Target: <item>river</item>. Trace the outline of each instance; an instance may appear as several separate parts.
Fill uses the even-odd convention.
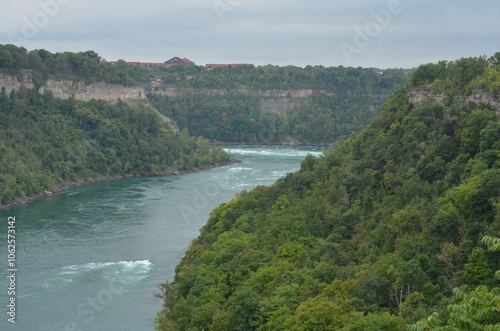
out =
[[[175,267],[208,218],[211,210],[218,205],[235,197],[236,193],[261,185],[269,185],[289,172],[296,171],[307,154],[318,155],[322,153],[320,147],[255,146],[225,146],[231,155],[244,162],[198,172],[177,176],[164,176],[127,179],[81,186],[29,204],[0,212],[3,233],[0,237],[1,264],[4,277],[0,282],[0,299],[3,309],[0,319],[0,330],[82,330],[123,331],[154,330],[154,321],[157,311],[161,310],[162,301],[153,296],[157,284],[173,280]],[[10,288],[7,245],[8,220],[15,217],[15,296],[8,294]],[[16,324],[8,322],[7,306],[11,297],[15,297]]]

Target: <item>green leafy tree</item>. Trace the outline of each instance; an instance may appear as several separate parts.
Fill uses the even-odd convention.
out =
[[[430,103],[411,105],[405,86],[396,92],[380,109],[379,114],[360,134],[334,146],[318,158],[306,157],[299,172],[288,174],[269,187],[258,187],[215,209],[177,269],[172,302],[160,315],[166,320],[174,322],[182,331],[193,327],[193,312],[200,316],[199,321],[213,322],[205,328],[216,330],[231,330],[240,326],[254,330],[401,330],[435,311],[431,318],[415,323],[416,330],[499,330],[498,281],[492,275],[499,267],[496,252],[480,248],[480,238],[500,230],[500,183],[496,127],[499,119],[489,108],[461,101],[469,89],[483,79],[487,85],[500,79],[491,74],[492,66],[483,70],[483,59],[471,59],[428,66],[436,71],[422,76],[429,86],[448,88],[446,106]],[[300,70],[268,66],[242,70],[234,75],[229,71],[211,71],[221,84],[230,77],[245,74],[260,83],[293,86],[313,77],[330,82],[345,82],[338,94],[319,96],[317,113],[324,122],[331,116],[340,124],[346,117],[321,103],[337,98],[347,100],[351,95],[344,90],[358,91],[371,76],[368,72],[335,70],[310,66]],[[309,139],[312,133],[304,123],[314,123],[313,107],[306,105],[303,112],[288,113],[285,119],[273,122],[277,128],[282,123],[299,130]],[[237,99],[220,100],[221,112],[214,112],[214,127],[224,120],[232,129],[240,125],[238,113],[231,113],[231,105],[238,106]],[[164,109],[180,113],[188,108],[190,98],[187,94]],[[199,119],[193,117],[185,123],[195,122],[194,129],[198,129],[205,107],[200,106]],[[485,238],[487,246],[500,250],[500,240]],[[248,304],[239,296],[235,307],[232,303],[238,293],[247,293]],[[179,68],[176,73],[194,72],[195,68]],[[259,121],[259,117],[249,111],[249,117]],[[235,325],[234,312],[241,317]],[[470,66],[472,75],[466,72]]]
[[[468,259],[468,263],[464,265],[464,270],[465,276],[469,284],[473,285],[477,285],[482,284],[493,276],[493,270],[490,269],[487,261],[485,257],[484,250],[478,247],[475,247]]]
[[[454,297],[458,303],[447,306],[448,316],[447,321],[443,321],[437,313],[433,313],[430,317],[415,324],[408,328],[412,331],[416,331],[465,330],[477,330],[492,331],[500,329],[500,288],[496,287],[490,290],[487,286],[481,285],[472,291],[468,291],[458,288],[453,289]],[[487,269],[480,256],[483,253],[476,249],[468,260],[474,260],[474,265],[469,268],[479,265],[479,267],[474,269],[473,276],[477,277],[479,273],[481,277],[486,276],[484,269]],[[487,236],[481,241],[486,245],[490,251],[500,251],[500,239]],[[496,273],[496,278],[500,281],[500,269]],[[477,269],[481,269],[478,274]],[[484,281],[484,278],[479,279]]]

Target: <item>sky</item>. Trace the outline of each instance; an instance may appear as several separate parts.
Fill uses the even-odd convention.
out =
[[[120,59],[143,62],[163,62],[175,56],[188,58],[200,66],[209,63],[250,63],[256,65],[293,65],[302,67],[309,65],[391,68],[411,68],[426,63],[472,56],[491,55],[500,51],[500,1],[496,0],[284,0],[144,0],[137,1],[97,0],[0,0],[0,44],[12,43],[30,50],[42,48],[54,52],[93,50],[106,60],[112,61]]]

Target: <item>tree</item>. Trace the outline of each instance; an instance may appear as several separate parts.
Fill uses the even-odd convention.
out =
[[[487,280],[493,275],[493,271],[489,267],[488,263],[485,257],[484,250],[479,247],[475,247],[468,259],[468,263],[464,265],[464,270],[465,276],[469,284],[478,286],[476,285],[483,284]]]
[[[469,292],[456,287],[453,291],[454,298],[458,301],[458,303],[447,306],[447,318],[444,322],[437,313],[433,313],[429,318],[422,320],[415,324],[409,327],[409,331],[434,331],[451,330],[455,331],[466,330],[471,330],[498,331],[500,328],[500,288],[496,287],[489,290],[487,286],[481,285],[474,290]],[[492,237],[486,236],[482,239],[482,243],[486,245],[490,251],[500,251],[500,239]],[[500,280],[500,270],[498,270],[495,276],[497,280]],[[477,251],[474,255],[482,254]],[[478,260],[475,256],[473,260]]]
[[[255,293],[252,289],[247,287],[243,287],[243,288],[234,294],[230,301],[231,321],[232,329],[240,331],[252,330],[253,328],[260,299],[257,293]]]
[[[500,52],[498,52],[496,53],[488,59],[491,65],[497,68],[499,68],[500,66]]]
[[[15,62],[15,61],[11,53],[6,49],[0,48],[0,69],[11,69]]]

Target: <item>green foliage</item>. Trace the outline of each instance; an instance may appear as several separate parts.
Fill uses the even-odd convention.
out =
[[[241,66],[237,68],[215,68],[208,70],[202,66],[188,65],[168,67],[158,66],[151,67],[135,66],[132,69],[137,80],[145,81],[152,77],[159,79],[167,86],[216,89],[220,90],[225,89],[290,90],[308,89],[332,92],[341,95],[350,94],[372,88],[372,92],[388,92],[393,90],[396,85],[402,85],[406,81],[408,70],[398,69],[371,69],[338,67],[308,66],[304,68],[293,66],[286,66],[282,67],[273,65],[259,66]]]
[[[441,61],[437,64],[430,63],[420,66],[413,74],[408,83],[412,86],[430,86],[434,88],[447,89],[452,90],[457,93],[469,94],[475,90],[480,89],[486,89],[493,97],[497,97],[500,90],[500,65],[499,67],[500,51],[488,59],[484,56],[471,58],[462,58],[458,60],[449,62],[447,61]]]
[[[468,263],[464,264],[464,274],[469,284],[476,285],[483,284],[490,279],[492,279],[493,271],[489,267],[489,265],[485,257],[484,250],[478,247],[475,247],[468,259]]]
[[[174,132],[162,122],[158,115],[145,105],[131,107],[122,102],[111,105],[101,101],[82,102],[74,99],[58,100],[50,93],[41,94],[37,92],[49,77],[56,79],[66,79],[88,83],[101,82],[124,85],[137,85],[131,70],[116,68],[92,51],[76,53],[67,52],[53,54],[45,50],[28,51],[24,48],[11,45],[0,45],[0,73],[31,78],[36,88],[28,89],[23,86],[7,95],[5,88],[0,91],[0,204],[7,204],[17,198],[29,197],[71,182],[77,182],[96,177],[108,178],[132,175],[156,174],[171,169],[187,169],[230,161],[228,155],[222,149],[210,147],[206,138],[191,138],[187,131]]]
[[[307,98],[288,98],[294,109],[285,112],[277,113],[265,111],[262,104],[266,102],[280,101],[268,97],[250,96],[234,90],[227,94],[210,95],[187,92],[179,97],[160,96],[153,93],[147,96],[152,104],[164,114],[177,122],[179,127],[188,129],[192,135],[205,137],[213,141],[244,143],[281,143],[292,137],[302,143],[329,143],[343,138],[364,128],[376,114],[376,110],[384,100],[384,96],[390,94],[396,86],[402,85],[406,80],[406,74],[401,70],[386,70],[381,74],[369,69],[312,67],[304,69],[293,67],[271,67],[199,70],[189,66],[181,68],[152,68],[150,74],[162,79],[162,84],[172,85],[187,82],[185,87],[202,88],[213,88],[218,90],[239,88],[259,90],[278,90],[305,89],[317,90],[317,93]],[[183,73],[179,81],[169,78],[174,70],[177,76]]]
[[[336,146],[319,158],[307,157],[298,172],[286,176],[270,187],[259,187],[215,209],[209,220],[177,269],[172,299],[160,314],[165,321],[175,322],[179,330],[193,330],[196,319],[193,315],[211,293],[219,293],[212,300],[219,305],[205,329],[244,327],[249,330],[402,330],[415,323],[412,330],[494,330],[499,322],[498,283],[492,271],[500,269],[497,253],[490,247],[500,247],[499,239],[494,239],[500,228],[500,153],[496,129],[500,121],[493,111],[479,105],[465,105],[457,101],[444,106],[429,103],[414,107],[409,103],[405,88],[401,88],[380,108],[380,113],[364,131]],[[460,60],[453,70],[459,72],[470,65],[480,71],[482,60]],[[233,306],[241,291],[249,296],[248,304]],[[480,239],[487,235],[483,241],[490,246],[488,251],[480,247]],[[238,325],[221,325],[223,319],[233,322],[238,319]],[[460,78],[450,74],[450,83]]]
[[[62,79],[83,80],[87,83],[102,82],[129,86],[138,84],[134,81],[133,73],[125,70],[118,70],[110,64],[103,60],[98,54],[93,51],[88,51],[76,53],[69,52],[57,53],[53,54],[43,49],[39,50],[28,51],[24,48],[13,45],[0,45],[0,72],[4,72],[13,75],[20,75],[28,72],[32,78],[36,86],[39,87],[43,85],[49,76],[58,79]]]
[[[427,85],[432,83],[438,79],[445,80],[446,70],[448,66],[448,61],[441,61],[437,64],[431,63],[419,66],[419,67],[413,74],[410,83],[414,86],[418,86]]]
[[[95,177],[108,177],[153,174],[172,168],[185,169],[229,161],[228,155],[220,149],[210,147],[205,139],[194,139],[185,132],[175,133],[160,121],[157,114],[147,107],[141,106],[134,109],[122,102],[112,105],[99,101],[83,102],[72,99],[66,100],[55,99],[49,92],[43,95],[31,90],[18,93],[12,92],[8,97],[4,91],[0,91],[0,204],[7,204],[17,197],[32,196],[44,191],[53,189],[59,185]]]
[[[431,330],[435,331],[446,330],[479,330],[492,331],[500,329],[500,288],[496,287],[490,290],[487,286],[481,285],[474,290],[469,291],[458,288],[453,289],[453,293],[456,303],[447,306],[447,319],[443,320],[437,313],[433,313],[429,318],[422,320],[408,328],[412,331],[422,331]],[[474,281],[478,283],[487,279],[492,273],[484,259],[484,251],[480,248],[475,248],[469,258],[469,263],[465,265],[465,271],[470,277],[474,277]],[[482,242],[487,246],[489,251],[500,251],[500,239],[488,236],[484,236]]]

